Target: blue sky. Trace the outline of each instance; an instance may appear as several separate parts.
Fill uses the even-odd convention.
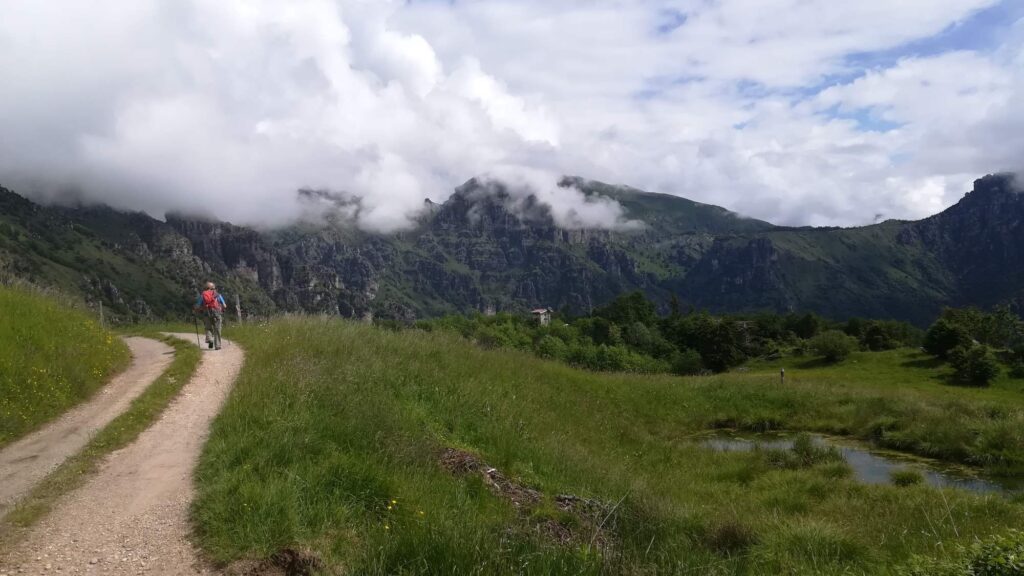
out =
[[[567,173],[687,197],[784,224],[857,225],[882,217],[919,218],[955,203],[978,176],[1024,166],[1024,3],[1017,0],[646,0],[296,0],[292,2],[200,0],[118,2],[6,0],[0,6],[0,67],[11,80],[0,94],[0,183],[43,199],[72,188],[93,199],[156,214],[199,207],[236,222],[274,225],[307,216],[312,207],[295,202],[295,190],[306,186],[344,191],[363,198],[356,225],[386,232],[410,226],[425,197],[443,201],[459,183],[480,174],[508,180],[552,205],[567,226],[618,226],[622,220],[614,205],[590,206],[578,194],[554,186]]]

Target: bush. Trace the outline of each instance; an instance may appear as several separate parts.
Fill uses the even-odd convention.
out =
[[[977,576],[1007,576],[1024,574],[1024,532],[1016,530],[1010,530],[1007,534],[994,536],[984,541],[973,544],[969,550],[968,573]]]
[[[948,355],[950,363],[954,370],[954,379],[960,383],[973,386],[986,386],[997,377],[1000,371],[999,365],[994,355],[987,346],[979,345],[968,346],[959,346],[950,351]]]
[[[960,346],[967,346],[972,343],[972,339],[964,328],[945,319],[940,319],[933,324],[926,333],[923,344],[924,350],[931,355],[941,358],[948,358],[951,351]]]
[[[819,355],[831,362],[836,362],[844,359],[857,349],[858,343],[856,339],[838,330],[830,330],[820,334],[811,340],[810,347]]]
[[[1005,534],[995,535],[966,547],[959,547],[957,555],[952,559],[944,559],[940,560],[918,556],[905,566],[895,571],[898,576],[1018,576],[1024,573],[1024,532],[1012,529]]]
[[[1011,378],[1018,379],[1024,379],[1024,362],[1018,361],[1011,366],[1008,374]]]
[[[672,373],[685,376],[698,374],[703,370],[702,360],[700,354],[694,350],[690,349],[683,349],[672,358]]]
[[[564,360],[568,357],[569,350],[568,346],[559,338],[548,335],[542,337],[536,345],[535,350],[536,355],[543,358],[555,360]]]

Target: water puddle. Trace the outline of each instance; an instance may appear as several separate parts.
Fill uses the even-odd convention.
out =
[[[890,452],[871,450],[851,442],[818,435],[811,435],[813,443],[832,446],[840,452],[853,471],[855,478],[866,484],[892,484],[892,472],[910,469],[919,472],[927,485],[940,488],[958,488],[977,493],[1012,495],[1022,491],[1024,485],[1017,481],[985,479],[970,475],[966,470],[942,467],[932,462]],[[719,451],[751,451],[758,447],[766,449],[792,449],[794,441],[793,436],[765,435],[740,435],[732,433],[724,433],[700,441],[703,446]]]

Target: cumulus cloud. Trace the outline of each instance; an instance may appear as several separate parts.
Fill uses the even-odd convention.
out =
[[[864,0],[850,4],[823,0],[658,0],[647,2],[552,0],[500,0],[454,3],[392,0],[151,0],[94,2],[7,0],[0,5],[0,183],[46,200],[68,193],[158,215],[168,211],[200,211],[242,223],[276,225],[301,217],[324,202],[299,199],[296,190],[328,190],[360,201],[349,218],[364,228],[388,232],[410,226],[427,198],[443,199],[469,177],[487,174],[541,199],[563,227],[628,227],[620,206],[556,186],[559,175],[570,174],[677,194],[778,222],[798,224],[858,224],[885,217],[919,217],[948,206],[982,173],[1018,168],[1024,155],[1024,114],[1016,104],[1024,94],[1024,25],[1002,23],[994,46],[943,46],[941,38],[993,9],[1024,18],[1011,0]],[[929,50],[914,49],[915,43],[939,38]]]

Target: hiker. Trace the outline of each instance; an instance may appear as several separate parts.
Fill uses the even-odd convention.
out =
[[[206,333],[206,342],[209,349],[221,350],[221,333],[223,322],[223,313],[227,306],[223,296],[219,294],[213,282],[207,282],[205,289],[198,297],[195,307],[196,314],[202,314]]]

